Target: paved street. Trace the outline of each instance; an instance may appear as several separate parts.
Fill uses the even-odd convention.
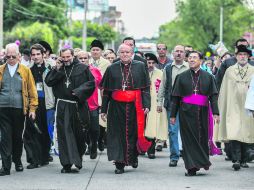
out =
[[[57,157],[54,157],[54,162],[49,164],[49,166],[32,170],[25,169],[23,173],[18,173],[13,169],[10,176],[0,177],[0,189],[3,190],[7,189],[10,190],[105,190],[139,190],[143,189],[148,190],[171,190],[189,189],[194,190],[209,189],[213,190],[221,189],[225,190],[254,189],[254,163],[250,163],[250,169],[242,169],[238,172],[233,171],[231,167],[231,162],[224,161],[224,156],[219,156],[211,157],[212,165],[211,169],[207,171],[202,170],[199,176],[193,177],[185,177],[183,161],[180,160],[177,168],[168,167],[168,153],[164,148],[164,152],[157,153],[157,158],[154,160],[149,160],[146,156],[141,156],[139,160],[139,166],[137,169],[127,168],[125,173],[121,175],[115,175],[112,163],[107,161],[107,157],[105,152],[99,155],[96,160],[91,160],[86,155],[84,162],[84,167],[79,174],[60,174],[61,166]],[[26,167],[25,157],[23,157],[23,162]]]

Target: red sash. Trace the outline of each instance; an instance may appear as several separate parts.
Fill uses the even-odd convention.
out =
[[[147,141],[144,135],[145,121],[145,116],[144,111],[142,105],[141,90],[135,90],[131,91],[125,90],[127,91],[122,91],[118,90],[120,91],[114,91],[112,94],[112,98],[117,101],[122,102],[135,102],[135,108],[136,108],[138,133],[137,150],[140,152],[145,152],[150,148],[151,144],[151,142]]]

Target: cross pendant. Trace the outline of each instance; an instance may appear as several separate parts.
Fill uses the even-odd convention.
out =
[[[195,96],[197,94],[198,90],[196,89],[194,90]]]
[[[68,78],[67,81],[65,82],[67,89],[71,83]]]
[[[125,83],[124,84],[122,87],[122,88],[124,92],[126,87],[127,87]]]

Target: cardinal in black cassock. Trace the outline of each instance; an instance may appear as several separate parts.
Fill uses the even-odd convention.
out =
[[[71,57],[72,58],[69,64],[64,64],[62,67],[51,70],[47,75],[45,81],[48,86],[53,87],[53,92],[56,98],[56,123],[57,133],[59,152],[60,161],[63,168],[61,171],[63,173],[69,173],[74,171],[70,168],[74,164],[78,169],[82,169],[82,156],[85,151],[85,132],[89,127],[89,112],[88,105],[86,100],[91,96],[95,88],[94,78],[90,71],[88,66],[80,63],[77,60],[73,59],[73,49],[65,49],[60,52],[63,61]]]
[[[124,172],[124,167],[130,165],[135,169],[138,165],[138,152],[147,151],[151,144],[145,139],[144,135],[145,117],[144,110],[149,109],[151,105],[150,88],[150,81],[147,66],[145,63],[131,59],[132,53],[130,53],[131,49],[129,46],[123,44],[119,47],[120,55],[120,60],[108,67],[103,77],[101,84],[103,91],[101,114],[107,114],[107,152],[109,161],[115,161],[116,168],[115,173],[120,174]],[[123,55],[125,53],[130,55],[129,63],[122,61]]]
[[[191,176],[196,175],[196,171],[197,171],[201,168],[208,170],[211,164],[209,160],[208,130],[208,126],[209,120],[208,116],[209,112],[209,101],[214,116],[215,115],[219,115],[219,113],[217,101],[218,97],[218,93],[214,77],[207,72],[200,69],[200,68],[195,70],[190,69],[178,75],[175,81],[174,86],[172,91],[171,112],[171,118],[175,118],[179,110],[180,132],[182,141],[183,151],[183,159],[188,173],[186,173],[187,176]],[[191,63],[190,66],[191,69]]]

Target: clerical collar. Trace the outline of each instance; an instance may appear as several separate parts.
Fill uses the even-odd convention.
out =
[[[129,63],[123,63],[121,60],[121,64],[125,66],[129,66],[131,64],[131,60]]]
[[[196,74],[199,73],[199,72],[201,68],[200,66],[199,69],[196,70],[190,69],[192,72]]]

